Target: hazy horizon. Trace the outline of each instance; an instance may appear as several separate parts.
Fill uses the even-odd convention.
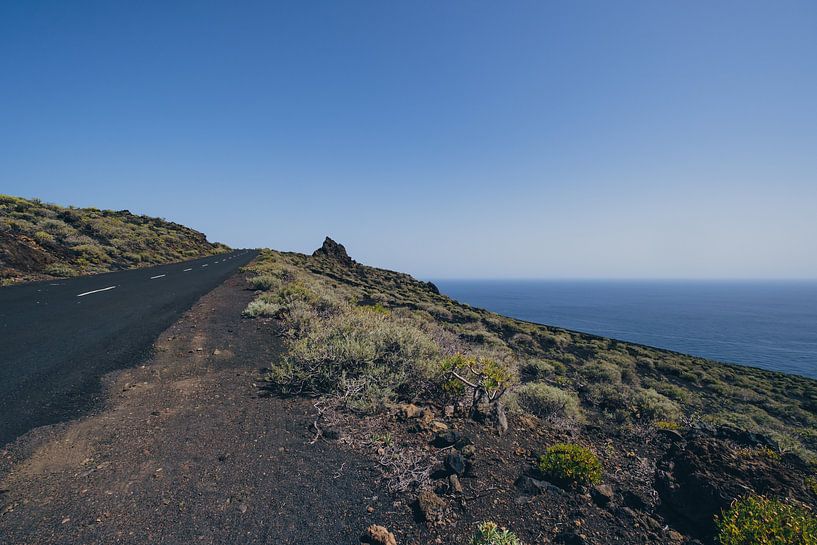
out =
[[[330,234],[358,261],[431,279],[817,279],[817,4],[806,2],[712,2],[698,5],[637,2],[568,4],[468,2],[395,4],[365,3],[201,3],[126,6],[85,2],[6,3],[0,7],[0,67],[8,77],[0,88],[0,192],[67,205],[130,210],[186,224],[234,247],[266,247],[310,253]]]

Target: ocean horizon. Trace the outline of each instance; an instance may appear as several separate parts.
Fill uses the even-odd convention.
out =
[[[441,292],[461,302],[518,319],[665,349],[723,362],[800,375],[817,379],[817,280],[638,280],[434,279]]]

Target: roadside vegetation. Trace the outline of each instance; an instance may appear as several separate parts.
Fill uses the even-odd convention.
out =
[[[516,320],[464,305],[438,293],[434,287],[403,274],[364,266],[345,267],[329,259],[266,250],[252,267],[251,287],[262,291],[246,311],[246,315],[280,317],[291,343],[292,353],[270,379],[284,390],[328,393],[341,386],[341,379],[375,381],[384,392],[384,402],[418,400],[422,395],[463,396],[479,402],[493,401],[492,396],[506,397],[508,404],[539,417],[580,422],[585,416],[611,421],[625,429],[641,426],[681,428],[700,423],[723,425],[770,436],[783,452],[795,452],[813,461],[817,452],[817,381],[748,367],[741,367]],[[485,369],[475,375],[478,360]]]
[[[226,252],[229,248],[221,244],[207,242],[204,234],[184,226],[161,219],[133,214],[126,210],[119,211],[66,207],[0,194],[0,282],[5,285],[24,281],[73,276],[168,263]]]
[[[377,423],[396,414],[399,421],[417,421],[408,429],[436,433],[431,442],[447,452],[442,471],[455,478],[443,488],[456,496],[461,476],[474,464],[474,445],[451,432],[438,411],[478,423],[501,434],[508,428],[508,418],[562,440],[552,441],[528,462],[536,478],[524,477],[522,486],[529,490],[545,487],[537,478],[576,492],[602,486],[593,496],[600,506],[619,502],[649,510],[650,501],[632,499],[638,494],[607,492],[603,484],[608,476],[619,482],[647,482],[649,494],[657,495],[656,467],[667,462],[666,479],[678,458],[693,455],[677,446],[705,435],[726,452],[717,464],[744,464],[724,486],[752,487],[751,471],[774,471],[796,481],[803,498],[817,499],[813,478],[817,442],[817,381],[732,365],[515,320],[461,304],[439,293],[435,286],[400,273],[359,265],[346,256],[343,248],[330,240],[313,256],[267,250],[249,267],[249,287],[259,293],[244,311],[247,317],[275,320],[289,350],[281,360],[269,362],[261,378],[266,389],[278,395],[304,395],[317,398],[316,440],[321,436],[320,419],[341,412]],[[389,443],[370,439],[384,433],[374,423],[374,429],[357,442],[372,445],[386,473],[400,481],[395,491],[426,489],[431,485],[432,461],[420,450],[401,449],[401,434],[388,431]],[[722,543],[750,543],[739,536],[754,524],[767,525],[761,507],[738,504],[718,521]],[[486,522],[474,538],[474,543],[518,543],[515,534]],[[791,511],[783,498],[771,506],[789,520],[809,530],[814,521],[811,511]],[[703,521],[692,533],[700,537],[713,536],[718,509],[706,505]],[[419,503],[429,525],[443,517],[435,509]],[[799,459],[795,477],[783,466]],[[650,460],[632,451],[643,447],[649,448]],[[746,438],[763,446],[735,447]],[[632,465],[633,475],[621,475],[621,465]],[[682,488],[674,481],[666,495]],[[782,540],[767,543],[813,543]]]

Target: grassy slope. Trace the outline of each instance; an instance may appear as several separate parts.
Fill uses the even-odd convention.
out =
[[[0,195],[0,281],[3,285],[23,281],[72,276],[167,263],[224,252],[229,249],[221,244],[208,242],[204,234],[184,226],[161,219],[136,215],[126,211],[99,210],[94,208],[69,208],[11,196]]]
[[[762,433],[776,440],[783,450],[792,450],[813,461],[817,452],[817,380],[727,364],[512,319],[462,304],[436,292],[432,287],[405,274],[359,265],[347,265],[333,258],[267,251],[253,268],[258,273],[282,279],[284,288],[274,286],[260,297],[273,303],[271,313],[287,312],[287,302],[279,309],[281,289],[289,294],[284,299],[293,300],[292,286],[299,285],[298,293],[334,293],[355,307],[376,305],[393,314],[400,325],[415,323],[426,332],[432,326],[455,338],[466,351],[492,353],[510,365],[519,382],[555,386],[580,399],[581,410],[588,421],[606,421],[623,430],[645,425],[682,426],[701,421]],[[386,392],[393,397],[400,397],[400,387],[397,383],[395,392]],[[342,327],[352,327],[362,322],[353,320]]]

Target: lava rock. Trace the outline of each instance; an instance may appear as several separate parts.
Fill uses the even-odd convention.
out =
[[[473,412],[474,419],[491,427],[501,435],[507,431],[508,427],[508,423],[507,416],[503,407],[500,402],[495,401],[491,403],[481,403],[474,407]]]
[[[448,431],[446,432],[441,432],[436,434],[432,440],[432,445],[438,448],[445,448],[453,446],[462,439],[461,433],[454,431]]]
[[[624,504],[633,509],[638,510],[644,511],[648,510],[649,506],[648,502],[636,493],[629,490],[625,490],[621,492]]]
[[[340,262],[347,265],[352,265],[356,262],[348,255],[344,246],[336,242],[327,236],[324,241],[321,247],[313,252],[313,257],[326,257]]]
[[[397,541],[394,535],[386,528],[382,526],[372,524],[372,525],[368,527],[366,531],[360,539],[362,543],[367,543],[373,545],[397,545]]]
[[[466,463],[464,458],[461,454],[457,453],[451,453],[446,456],[444,462],[444,466],[449,473],[454,474],[460,476],[464,474],[466,469]]]
[[[474,446],[472,441],[469,437],[462,436],[454,443],[454,448],[462,452],[469,446]]]
[[[600,507],[606,507],[612,500],[614,496],[614,492],[610,486],[605,484],[600,484],[591,488],[590,493],[592,500]]]
[[[330,440],[338,440],[341,436],[341,431],[336,428],[327,428],[322,431],[322,435],[325,439]]]
[[[538,480],[526,475],[521,475],[515,482],[515,486],[522,494],[531,496],[546,493],[558,495],[564,495],[567,493],[564,490],[553,484],[546,481]]]
[[[426,522],[433,524],[441,521],[444,515],[446,507],[446,503],[431,490],[423,490],[418,495],[416,502],[416,506],[421,518]]]
[[[725,432],[720,427],[715,431],[720,435],[731,434],[734,438],[731,442],[711,435],[711,430],[698,428],[697,432],[686,443],[675,443],[668,450],[657,466],[654,486],[660,499],[660,511],[664,518],[676,528],[705,542],[712,542],[717,531],[713,517],[729,507],[733,500],[744,495],[750,490],[758,494],[792,498],[800,501],[809,502],[810,495],[800,484],[809,472],[808,465],[798,458],[749,457],[739,455],[735,443],[742,444],[749,441],[758,441],[761,446],[766,444],[754,434]]]
[[[449,479],[449,485],[452,491],[457,494],[462,494],[463,488],[461,482],[456,474],[451,474],[448,479]]]
[[[685,440],[684,436],[676,430],[670,429],[659,428],[655,430],[659,436],[663,437],[671,442],[681,442]]]

